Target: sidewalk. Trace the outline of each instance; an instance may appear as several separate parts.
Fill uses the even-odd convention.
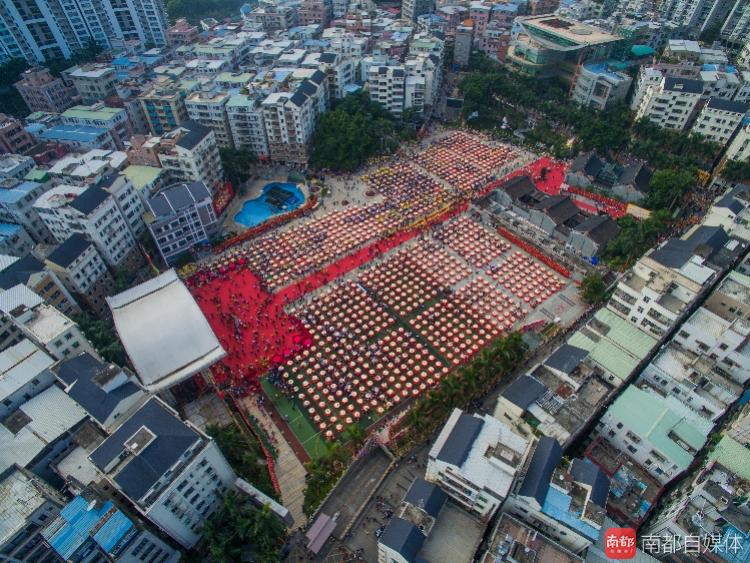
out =
[[[275,461],[276,475],[281,491],[281,502],[290,512],[294,520],[293,530],[305,524],[306,519],[302,511],[303,504],[306,472],[303,466],[288,443],[267,413],[259,408],[253,398],[247,397],[239,401],[240,405],[257,420],[259,424],[271,440],[277,452],[277,457]]]

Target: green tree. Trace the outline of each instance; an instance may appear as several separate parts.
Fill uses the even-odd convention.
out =
[[[275,498],[276,494],[272,484],[262,449],[257,441],[248,439],[234,423],[223,427],[212,425],[207,426],[207,433],[212,436],[232,467],[238,475],[268,495]]]
[[[696,186],[697,180],[695,170],[677,170],[667,169],[657,171],[653,176],[650,182],[648,196],[645,203],[647,207],[653,210],[664,209],[672,211],[675,206],[679,204],[687,192]]]
[[[111,322],[107,320],[97,318],[90,314],[84,313],[74,318],[80,329],[98,352],[106,361],[120,365],[126,365],[128,360],[121,342]]]
[[[585,276],[580,285],[580,292],[584,300],[585,301],[590,304],[597,304],[603,302],[606,296],[606,285],[601,275],[595,272]]]
[[[198,24],[201,19],[214,18],[221,21],[227,18],[235,18],[239,16],[239,8],[249,0],[167,0],[166,5],[167,12],[170,20],[184,17],[194,24]],[[250,4],[255,3],[250,0]]]
[[[745,182],[750,181],[750,161],[742,161],[728,160],[725,164],[720,174],[722,178],[730,182]]]
[[[390,153],[399,147],[400,140],[414,137],[416,132],[416,118],[412,112],[406,112],[401,123],[379,104],[370,100],[368,92],[361,91],[348,95],[336,104],[333,109],[320,117],[313,139],[310,160],[311,166],[318,169],[329,169],[339,171],[353,171],[374,156]]]
[[[13,84],[20,79],[20,75],[28,68],[28,63],[23,59],[11,59],[0,65],[0,106],[2,112],[18,117],[24,117],[31,112],[18,91]]]
[[[250,149],[244,148],[237,148],[221,147],[219,153],[226,177],[232,184],[235,189],[238,189],[240,185],[248,180],[252,175],[253,168],[257,161],[257,157]]]
[[[670,213],[664,210],[655,211],[648,219],[638,220],[628,215],[617,220],[621,230],[617,237],[609,242],[602,253],[601,258],[616,268],[624,268],[628,266],[656,243],[660,237],[668,232],[670,224]]]

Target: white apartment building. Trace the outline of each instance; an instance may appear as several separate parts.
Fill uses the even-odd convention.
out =
[[[173,184],[160,190],[148,199],[147,204],[149,210],[146,221],[149,229],[163,259],[168,263],[179,256],[191,250],[195,245],[207,242],[217,231],[219,225],[213,206],[211,195],[205,184],[198,182]]]
[[[221,504],[223,495],[231,488],[237,477],[213,440],[191,424],[180,419],[175,412],[154,396],[128,418],[90,454],[90,459],[118,491],[130,500],[138,511],[186,549],[193,547],[201,538],[201,529],[205,521]]]
[[[276,92],[268,95],[261,105],[267,133],[270,156],[273,161],[298,164],[307,163],[309,146],[317,121],[317,116],[326,108],[327,93],[326,89],[327,81],[325,74],[317,69],[306,79],[299,83],[294,92]]]
[[[633,79],[626,74],[609,69],[605,63],[582,65],[575,83],[573,94],[573,100],[580,105],[592,107],[601,110],[612,104],[623,101],[626,97]]]
[[[25,231],[24,235],[29,236],[37,243],[48,243],[54,240],[49,231],[33,207],[34,202],[49,188],[48,183],[42,183],[27,181],[21,181],[13,179],[0,180],[0,221],[21,226]]]
[[[76,0],[39,0],[16,5],[4,3],[0,15],[0,27],[4,28],[4,33],[0,34],[0,58],[24,58],[30,62],[42,62],[46,59],[58,57],[70,58],[72,54],[84,48],[92,39],[103,47],[111,47],[115,39],[126,40],[137,39],[143,44],[165,45],[166,13],[162,0],[133,0],[126,3],[109,0],[94,0],[90,1]]]
[[[50,368],[55,362],[46,352],[31,341],[24,338],[19,342],[3,350],[0,354],[0,419],[4,419],[29,399],[53,384],[54,377]]]
[[[659,5],[660,14],[672,24],[688,29],[697,35],[717,24],[722,24],[736,3],[743,0],[666,0]]]
[[[250,148],[257,157],[262,158],[268,157],[269,153],[268,141],[261,102],[263,98],[241,94],[236,94],[231,96],[226,106],[227,116],[234,146],[239,148],[244,147]]]
[[[73,234],[80,233],[93,242],[108,265],[119,269],[140,262],[140,253],[129,224],[112,195],[98,186],[87,187],[59,185],[42,195],[35,203],[34,207],[57,241],[63,243]]]
[[[49,175],[59,183],[63,183],[79,185],[88,185],[95,184],[106,175],[115,173],[127,165],[127,153],[119,151],[95,149],[84,153],[69,153],[52,164],[48,171]]]
[[[27,338],[48,354],[57,360],[84,352],[97,356],[96,352],[79,329],[77,324],[54,307],[45,303],[39,296],[26,286],[20,284],[0,294],[0,311],[3,315],[3,319],[8,323],[8,330],[13,331],[19,336]]]
[[[512,428],[489,415],[480,416],[463,413],[459,408],[454,410],[430,449],[425,478],[429,481],[436,483],[456,502],[466,510],[484,519],[490,519],[509,494],[517,473],[525,464],[533,449],[531,442],[514,433]]]
[[[128,227],[133,237],[137,239],[144,233],[146,229],[143,216],[145,209],[143,201],[132,181],[123,174],[110,174],[99,181],[97,186],[111,195],[115,204],[126,221]]]
[[[36,163],[31,157],[18,154],[7,153],[0,156],[0,179],[13,178],[19,180],[23,179],[29,171],[35,167]]]
[[[381,105],[388,111],[396,116],[400,116],[404,110],[404,106],[406,83],[406,73],[405,68],[401,65],[396,66],[371,66],[368,71],[367,82],[370,98]]]
[[[81,234],[75,233],[48,255],[45,260],[47,267],[56,274],[68,290],[84,302],[102,318],[110,312],[104,299],[114,291],[114,281],[107,268],[106,264],[95,246]]]
[[[698,134],[707,139],[723,146],[727,144],[745,118],[748,108],[747,104],[718,98],[710,98],[698,115],[694,124],[691,129],[691,134]]]
[[[728,100],[734,99],[742,83],[740,76],[735,72],[727,72],[724,70],[701,70],[700,75],[700,79],[703,83],[703,98],[722,98]]]
[[[352,58],[343,56],[334,52],[309,53],[301,63],[302,67],[316,70],[319,69],[326,74],[328,81],[328,92],[331,99],[338,99],[343,98],[346,94],[346,87],[355,83],[357,66],[356,61]]]
[[[697,453],[704,445],[713,427],[713,422],[701,416],[675,397],[660,395],[647,386],[642,388],[634,384],[627,387],[603,415],[596,428],[596,435],[604,438],[617,449],[625,453],[662,484],[666,484],[688,469]]]
[[[738,130],[735,136],[729,144],[726,151],[725,156],[726,159],[738,161],[746,161],[750,159],[750,122],[743,122],[741,126]]]
[[[89,106],[73,106],[61,114],[62,125],[71,125],[104,129],[110,134],[118,149],[124,149],[133,132],[128,113],[125,109],[105,106],[103,102],[97,102]]]
[[[74,67],[63,72],[63,76],[72,82],[75,89],[81,97],[81,104],[95,104],[114,94],[115,94],[116,72],[111,65],[96,63]]]
[[[214,132],[217,144],[223,147],[234,147],[233,138],[230,129],[226,106],[230,98],[229,93],[222,91],[203,91],[199,90],[188,95],[185,101],[185,105],[189,119],[209,128]]]
[[[642,330],[659,338],[668,331],[709,281],[716,276],[718,269],[712,265],[711,258],[731,243],[722,227],[697,226],[681,239],[670,239],[657,248],[650,251],[640,259],[618,284],[607,305],[610,310],[628,320]]]
[[[405,88],[404,108],[412,108],[421,113],[428,107],[433,107],[437,100],[440,88],[442,75],[442,69],[439,58],[435,55],[416,54],[410,55],[403,61],[407,76]],[[421,91],[422,95],[421,100],[415,97],[411,90],[416,87],[416,92]]]
[[[187,121],[177,128],[159,139],[157,151],[159,163],[166,170],[172,182],[203,182],[213,192],[218,184],[223,181],[224,172],[222,167],[215,133],[211,129],[193,121]]]
[[[636,111],[636,119],[646,118],[651,122],[664,128],[683,130],[688,125],[701,98],[703,91],[702,81],[665,76],[658,84],[649,84],[646,88],[640,104]]]

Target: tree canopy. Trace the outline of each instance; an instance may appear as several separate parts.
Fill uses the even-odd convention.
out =
[[[371,101],[367,92],[361,91],[348,95],[336,104],[332,110],[320,116],[313,139],[310,161],[313,168],[341,171],[353,171],[374,156],[390,153],[397,148],[401,139],[414,135],[414,128],[400,128],[396,118],[376,102]]]
[[[731,182],[737,182],[750,181],[750,161],[742,161],[728,160],[721,171],[720,176],[724,179]]]
[[[646,206],[650,209],[659,209],[672,210],[681,200],[690,189],[695,187],[697,183],[697,178],[695,170],[680,170],[666,169],[655,172],[650,182],[648,196],[646,200]]]
[[[665,235],[669,229],[670,217],[667,211],[662,210],[654,212],[648,219],[639,220],[627,215],[617,220],[621,230],[617,238],[609,242],[602,253],[601,258],[608,261],[615,267],[627,267],[657,242],[661,236]]]
[[[240,493],[230,492],[223,499],[222,506],[208,518],[201,531],[203,539],[203,548],[210,560],[221,563],[230,563],[242,560],[256,561],[260,563],[275,563],[280,560],[280,550],[286,537],[286,527],[270,510],[268,506],[258,507],[247,497]]]
[[[585,276],[582,281],[580,287],[580,292],[584,300],[585,301],[590,304],[595,304],[602,303],[606,297],[606,284],[600,274],[594,272]]]
[[[236,148],[222,147],[219,149],[221,162],[225,173],[226,178],[230,181],[236,190],[240,185],[249,179],[252,175],[253,165],[257,162],[257,158],[253,151],[247,148]]]
[[[218,426],[209,425],[206,432],[215,439],[218,446],[229,462],[232,467],[239,476],[271,497],[276,497],[262,450],[257,441],[246,439],[236,425]]]
[[[123,346],[111,322],[97,318],[90,314],[84,313],[74,318],[80,329],[98,352],[106,361],[120,365],[126,365],[127,361],[127,357]]]
[[[212,18],[221,21],[227,18],[237,18],[240,14],[239,10],[242,5],[246,3],[255,4],[250,0],[167,0],[166,5],[167,12],[170,19],[185,18],[190,22],[197,25],[201,19]]]

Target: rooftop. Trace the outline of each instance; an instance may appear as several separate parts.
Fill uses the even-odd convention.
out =
[[[0,545],[3,545],[28,524],[27,519],[47,501],[47,497],[38,484],[38,478],[30,477],[26,472],[16,469],[0,481]]]
[[[136,502],[142,499],[150,489],[156,485],[165,473],[181,461],[188,461],[190,456],[186,457],[187,452],[201,443],[202,437],[191,427],[182,421],[165,405],[153,397],[130,417],[113,433],[92,452],[90,458],[99,469],[110,476],[130,499]]]
[[[208,367],[226,355],[196,302],[173,269],[117,295],[107,298],[117,331],[142,383],[151,391],[164,389],[189,377]]]
[[[584,561],[554,541],[533,528],[503,512],[494,530],[490,545],[479,563],[496,563],[506,558],[519,563],[578,563]]]
[[[547,14],[548,15],[520,17],[516,19],[517,23],[533,33],[535,38],[545,38],[551,47],[555,45],[566,49],[610,43],[620,41],[621,37],[610,34],[598,27],[560,16]]]
[[[23,339],[22,341],[0,352],[0,400],[8,397],[30,382],[53,364],[54,360],[29,340]]]
[[[4,452],[0,459],[0,474],[14,464],[24,467],[32,461],[50,445],[86,418],[86,412],[57,386],[51,386],[22,405],[0,425],[0,451]]]
[[[130,165],[122,170],[121,174],[127,178],[132,183],[136,190],[141,190],[155,182],[163,172],[162,168],[143,165]]]
[[[74,106],[68,109],[61,114],[63,118],[106,121],[115,118],[117,115],[125,113],[126,110],[122,108],[108,107],[101,104],[97,104],[90,106],[80,105]]]

